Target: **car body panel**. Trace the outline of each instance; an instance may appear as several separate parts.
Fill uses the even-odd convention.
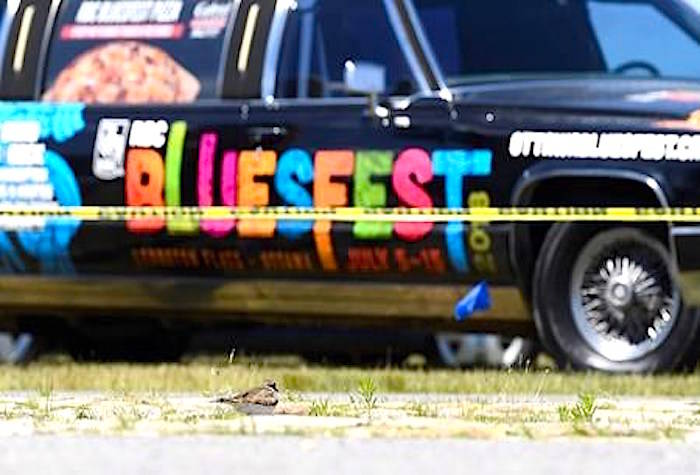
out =
[[[689,80],[612,78],[592,75],[546,77],[490,76],[447,88],[411,19],[404,0],[386,1],[391,23],[410,64],[431,70],[432,77],[422,79],[435,90],[414,95],[280,99],[265,94],[274,90],[274,74],[286,12],[278,2],[264,2],[266,25],[259,36],[246,40],[246,16],[232,17],[224,35],[237,48],[223,47],[223,83],[216,87],[224,98],[204,99],[188,104],[122,106],[39,102],[44,71],[35,71],[37,88],[27,101],[10,100],[0,103],[0,135],[6,147],[5,202],[51,203],[66,206],[232,206],[469,207],[547,205],[535,200],[532,189],[554,178],[610,179],[613,186],[628,182],[652,196],[653,206],[694,206],[699,202],[700,154],[693,147],[699,125],[693,113],[700,108],[700,84]],[[119,311],[128,307],[162,313],[261,314],[277,313],[322,318],[316,310],[327,294],[338,293],[342,298],[325,306],[330,314],[347,313],[349,318],[392,315],[416,322],[426,317],[450,326],[452,305],[471,284],[486,280],[498,296],[491,310],[476,317],[496,321],[527,320],[533,255],[523,258],[518,224],[290,222],[281,219],[258,222],[210,222],[179,219],[134,222],[56,222],[38,220],[9,224],[0,235],[0,271],[9,276],[0,287],[0,302],[8,308],[59,310],[61,294],[76,297],[64,301],[64,309]],[[636,205],[639,195],[621,196],[613,188],[593,189],[584,194],[556,197],[560,204]],[[696,259],[683,257],[692,252],[691,231],[675,234],[670,226],[682,277],[700,267]],[[248,79],[239,66],[247,40],[253,70]],[[633,137],[642,147],[627,159],[616,155]],[[363,301],[361,296],[377,291],[386,310]],[[593,139],[592,155],[580,154],[582,133]],[[366,303],[366,311],[342,305],[343,299]],[[688,303],[700,303],[700,295],[686,291]],[[44,54],[51,35],[44,31],[44,49],[28,44]],[[611,156],[597,156],[607,139]],[[432,294],[443,303],[432,305],[425,296]],[[258,296],[272,297],[272,304],[261,304]],[[259,288],[284,289],[284,296]],[[251,2],[245,2],[240,11],[250,11]],[[546,156],[548,148],[564,155]],[[416,311],[417,300],[429,306]],[[12,97],[27,99],[25,90]],[[354,291],[343,295],[343,284]],[[27,84],[3,82],[21,88]]]

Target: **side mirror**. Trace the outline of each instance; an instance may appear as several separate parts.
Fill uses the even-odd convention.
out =
[[[374,96],[384,94],[386,90],[386,68],[379,64],[363,61],[355,61],[349,60],[345,62],[344,73],[344,84],[346,92],[363,95]]]

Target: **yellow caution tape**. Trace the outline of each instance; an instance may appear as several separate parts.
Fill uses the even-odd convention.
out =
[[[588,207],[524,207],[502,208],[358,208],[354,207],[338,208],[260,207],[159,207],[89,206],[67,207],[17,206],[0,206],[0,219],[4,221],[22,218],[51,218],[77,220],[87,222],[114,222],[151,219],[182,220],[209,220],[270,219],[296,221],[319,220],[342,222],[372,221],[377,222],[431,222],[435,223],[454,222],[494,223],[503,222],[513,223],[526,222],[685,222],[700,223],[700,208],[689,207],[679,208]]]

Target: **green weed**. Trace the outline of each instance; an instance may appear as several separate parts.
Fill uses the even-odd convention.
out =
[[[92,410],[88,404],[84,404],[75,408],[75,416],[77,420],[91,420],[96,419],[95,415]]]
[[[378,405],[377,388],[376,382],[370,377],[364,377],[360,379],[358,386],[357,393],[359,397],[359,404],[370,420],[372,418],[372,414]]]
[[[309,413],[310,416],[323,417],[327,417],[331,415],[329,400],[325,399],[321,400],[312,401]]]
[[[584,423],[591,423],[595,414],[598,409],[596,402],[596,395],[589,393],[580,394],[577,402],[573,406],[567,405],[562,405],[558,407],[559,418],[561,422],[569,422],[577,424]]]
[[[433,405],[429,405],[420,401],[414,401],[408,405],[408,412],[412,415],[418,417],[423,417],[434,418],[438,417],[438,408]]]

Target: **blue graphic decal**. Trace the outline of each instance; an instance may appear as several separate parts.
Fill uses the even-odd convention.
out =
[[[57,104],[30,102],[0,102],[0,124],[9,121],[29,121],[38,122],[40,126],[40,134],[39,138],[43,140],[51,138],[59,143],[67,141],[84,129],[86,125],[83,114],[85,105],[76,103]]]
[[[283,154],[279,160],[275,177],[275,187],[278,193],[289,205],[301,207],[313,207],[313,199],[309,192],[302,185],[313,182],[314,174],[313,162],[308,152],[300,149],[291,149]],[[284,221],[278,222],[278,230],[281,236],[291,239],[296,239],[312,230],[313,221]]]
[[[83,104],[6,103],[0,102],[0,202],[5,205],[43,205],[80,206],[82,202],[79,186],[73,171],[65,159],[55,152],[47,149],[43,143],[34,142],[37,137],[40,141],[51,140],[59,143],[67,141],[85,128]],[[29,270],[22,257],[24,253],[38,261],[41,271],[45,273],[73,273],[74,268],[70,255],[70,244],[80,226],[79,220],[40,219],[36,220],[13,222],[4,229],[15,229],[15,231],[0,231],[0,272],[23,272]],[[10,133],[1,128],[9,123],[14,123]],[[19,153],[12,148],[18,144],[22,146]],[[20,130],[19,137],[14,136],[14,130]],[[17,243],[23,252],[18,252]]]
[[[18,232],[18,239],[24,250],[40,262],[42,272],[46,273],[57,274],[73,273],[75,269],[70,258],[70,243],[80,227],[80,221],[75,219],[60,219],[53,218],[47,220],[45,227],[41,230],[35,231],[24,231]],[[55,200],[62,206],[78,206],[82,204],[79,186],[72,170],[61,156],[52,151],[46,151],[45,156],[45,165],[49,172],[49,179],[54,188]]]
[[[471,176],[487,176],[491,174],[492,164],[492,152],[488,150],[439,150],[434,152],[433,157],[434,174],[445,177],[446,208],[463,208],[464,184],[464,178]],[[467,273],[469,269],[464,237],[464,224],[460,222],[449,222],[446,226],[445,231],[446,247],[451,264],[455,271],[462,273]]]

